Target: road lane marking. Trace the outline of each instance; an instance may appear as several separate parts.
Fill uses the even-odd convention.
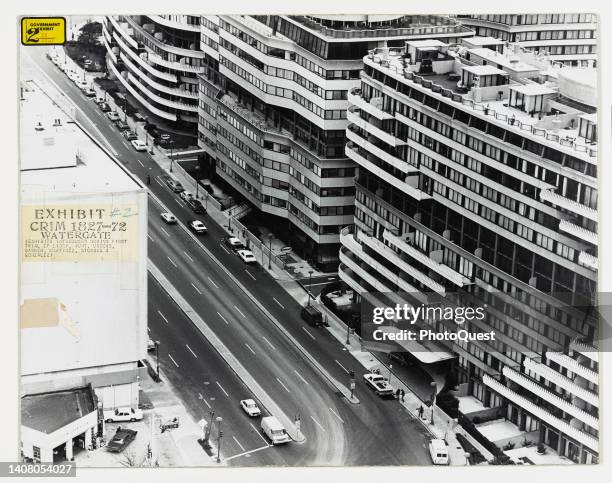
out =
[[[170,354],[168,354],[169,357],[178,369],[179,366],[175,360],[174,360]]]
[[[247,318],[246,317],[235,304],[234,307],[243,318]]]
[[[148,333],[150,333],[150,329],[148,326],[147,329]]]
[[[335,360],[336,363],[348,374],[349,374],[349,371],[337,360]]]
[[[327,432],[316,419],[312,416],[310,416],[311,418],[314,422],[323,432]]]
[[[201,394],[202,393],[198,393],[199,397],[199,399],[203,400],[206,405],[207,405],[209,409],[211,409],[211,405],[208,402]]]
[[[208,276],[208,280],[216,287],[214,288],[219,288],[217,284],[209,277]]]
[[[276,349],[266,337],[264,335],[263,340],[266,341],[269,346],[274,350],[276,350]]]
[[[147,234],[148,238],[153,242],[155,241],[151,236],[150,234]]]
[[[298,370],[294,370],[294,372],[298,377],[299,378],[305,383],[303,384],[309,385],[309,383],[296,371]]]
[[[177,266],[175,262],[169,257],[167,257],[169,261],[173,264],[176,269],[177,267]]]
[[[340,422],[344,424],[344,421],[336,411],[334,411],[334,409],[330,407],[331,408],[329,408],[332,413],[340,420]]]
[[[158,313],[165,322],[168,323],[168,322],[167,318],[163,315],[161,311],[157,310],[159,311],[157,311]]]
[[[198,293],[199,294],[201,295],[202,293],[192,282],[191,284],[192,286]]]
[[[226,391],[217,380],[216,383],[226,396],[227,397],[229,397],[229,395]]]
[[[313,340],[317,340],[316,339],[306,328],[302,326],[302,328]]]
[[[273,299],[280,307],[284,309],[284,307],[274,296]]]
[[[277,376],[276,379],[283,388],[289,393],[290,393],[290,391]]]
[[[194,262],[193,258],[186,252],[184,250],[183,252],[188,259],[192,262]]]
[[[164,185],[156,176],[155,180],[160,186],[164,187]]]
[[[228,322],[223,315],[218,312],[217,313],[224,322],[228,325],[230,324]]]
[[[175,198],[174,201],[181,206],[184,207],[186,206],[183,202]]]
[[[137,160],[139,164],[143,167],[144,167],[144,165],[140,159]]]
[[[257,280],[256,279],[249,271],[245,269],[245,271],[253,280]]]
[[[252,428],[257,435],[269,446],[268,442],[263,436],[257,428],[252,424],[254,423],[249,423]]]
[[[197,356],[194,352],[189,346],[189,345],[186,344],[186,348],[190,351],[195,358],[197,358]]]
[[[221,248],[228,254],[230,254],[230,252],[221,244],[220,243]]]
[[[244,453],[246,451],[242,444],[237,440],[235,436],[232,436],[232,437],[237,444],[241,449]]]
[[[245,344],[246,346],[252,353],[253,354],[255,355],[256,354],[254,350],[246,343]]]
[[[170,236],[170,235],[164,228],[160,226],[160,228],[169,238]]]
[[[224,459],[226,462],[236,458],[251,454],[252,453],[260,451],[269,448],[271,445],[267,443],[264,438],[264,442],[266,442],[266,445],[261,447],[250,450],[243,453],[237,454],[230,457]]]
[[[322,285],[326,285],[330,282],[324,282],[320,283],[306,284],[302,284],[306,287],[312,287]]]

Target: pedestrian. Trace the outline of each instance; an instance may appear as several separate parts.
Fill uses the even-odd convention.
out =
[[[398,401],[400,398],[400,390],[399,387],[396,391],[395,396]]]
[[[405,398],[405,390],[403,389],[402,388],[400,392],[401,394],[401,401],[404,402]]]
[[[422,404],[421,404],[418,410],[419,418],[422,418],[424,410]]]
[[[146,182],[148,186],[149,184],[150,186],[151,180],[151,178],[149,174],[147,174]]]

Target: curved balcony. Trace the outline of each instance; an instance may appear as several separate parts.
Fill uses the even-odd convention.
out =
[[[546,358],[554,362],[567,369],[571,372],[580,376],[592,383],[592,384],[599,385],[599,375],[594,371],[584,366],[575,359],[565,354],[557,352],[546,352]]]
[[[588,358],[593,362],[598,363],[599,361],[599,353],[597,349],[591,345],[584,342],[578,338],[571,341],[569,346],[570,350],[577,352],[584,356]]]
[[[393,115],[386,112],[382,109],[383,97],[373,98],[368,102],[363,98],[361,89],[356,87],[349,90],[348,95],[348,100],[350,104],[366,112],[380,120],[393,119]]]
[[[118,35],[113,34],[115,40],[119,46],[122,53],[122,58],[125,59],[125,53],[142,67],[146,70],[154,75],[159,78],[167,81],[176,83],[178,79],[175,75],[159,71],[153,67],[124,43]]]
[[[191,65],[173,61],[168,61],[164,59],[160,56],[149,51],[148,57],[149,61],[153,63],[173,70],[192,73],[199,74],[203,73],[205,70],[205,68],[201,66],[191,66]]]
[[[363,119],[359,114],[359,108],[352,106],[348,108],[347,115],[347,121],[354,124],[369,133],[375,136],[382,141],[393,147],[409,144],[407,142],[397,138],[393,135],[375,126],[371,123]]]
[[[160,83],[156,82],[141,72],[135,65],[130,62],[127,58],[123,57],[124,63],[130,67],[134,72],[138,74],[139,78],[158,91],[173,95],[190,99],[198,99],[198,92],[194,93],[178,88],[169,87]]]
[[[186,21],[184,22],[180,22],[175,20],[169,19],[162,15],[147,15],[148,19],[149,18],[155,23],[176,29],[200,33],[200,24],[190,24]],[[190,16],[184,15],[180,15],[180,17],[186,20]]]
[[[578,262],[583,265],[595,271],[599,270],[598,258],[586,252],[581,251],[578,258]]]
[[[552,204],[594,221],[598,221],[598,215],[597,210],[567,198],[550,190],[540,190],[540,201],[546,201]]]
[[[566,220],[561,220],[559,225],[559,229],[574,236],[592,244],[598,246],[598,234],[585,228],[574,224]]]
[[[402,171],[407,174],[418,172],[418,169],[404,161],[392,155],[371,143],[349,128],[346,131],[347,140],[352,141],[391,166]]]
[[[123,38],[134,48],[138,49],[138,43],[122,26],[113,16],[107,16],[116,31],[120,33]]]
[[[148,89],[142,84],[138,78],[131,73],[128,74],[128,79],[136,85],[151,99],[163,105],[182,111],[186,111],[196,113],[198,109],[197,104],[192,105],[175,101],[170,100],[160,96]]]
[[[339,254],[339,261],[349,268],[357,275],[363,280],[369,284],[373,287],[375,291],[382,292],[391,292],[390,288],[385,285],[361,267],[359,263],[355,261],[346,253],[345,249],[341,248]]]
[[[355,279],[352,275],[353,275],[352,271],[341,262],[338,269],[338,274],[340,279],[342,280],[348,285],[355,291],[360,294],[368,291],[360,285]]]

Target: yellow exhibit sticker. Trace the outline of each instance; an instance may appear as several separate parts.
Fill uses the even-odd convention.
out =
[[[23,262],[138,262],[139,248],[139,225],[138,206],[133,204],[121,205],[50,205],[22,206],[21,211],[21,258]]]
[[[60,45],[65,43],[66,39],[66,20],[62,17],[26,17],[21,19],[21,41],[23,45]]]

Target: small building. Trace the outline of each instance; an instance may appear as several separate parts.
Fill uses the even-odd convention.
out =
[[[75,447],[83,449],[90,448],[97,432],[99,422],[97,406],[97,399],[91,384],[87,386],[58,391],[26,395],[21,398],[21,449],[23,456],[42,463],[50,463],[72,459]]]

